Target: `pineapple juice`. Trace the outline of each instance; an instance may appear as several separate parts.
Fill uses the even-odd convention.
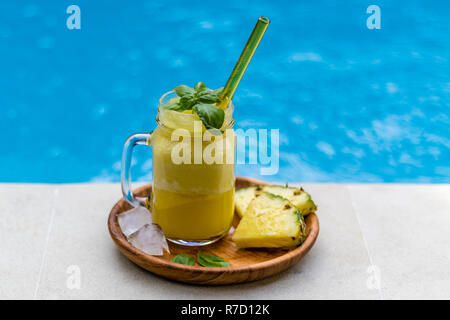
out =
[[[231,225],[234,214],[234,145],[235,141],[233,130],[228,130],[218,139],[212,137],[211,141],[195,140],[193,122],[201,123],[197,115],[159,110],[159,124],[150,139],[153,150],[153,187],[151,205],[154,220],[162,229],[168,239],[178,243],[196,245],[212,243],[227,233]],[[207,147],[216,147],[214,154],[222,154],[223,162],[208,164],[202,159],[201,163],[195,163],[195,150],[203,153]],[[177,164],[173,160],[173,150],[181,140],[191,152],[189,162]],[[185,129],[185,135],[177,141],[173,141],[172,135],[175,127]],[[224,127],[233,127],[232,110],[224,122]],[[227,164],[226,155],[232,155],[233,162]],[[202,136],[205,132],[204,126],[201,133]],[[222,145],[217,143],[222,138]]]

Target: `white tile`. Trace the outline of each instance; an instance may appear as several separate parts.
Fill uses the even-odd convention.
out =
[[[349,186],[354,205],[359,217],[364,235],[374,263],[380,270],[382,294],[385,299],[410,299],[425,298],[450,299],[450,185],[408,185],[384,184],[382,185],[353,185]]]
[[[298,299],[321,298],[379,298],[379,291],[368,288],[366,284],[370,276],[367,272],[370,262],[346,185],[306,184],[305,189],[310,192],[318,205],[321,230],[316,244],[304,259],[290,270],[272,278],[248,284],[218,287],[206,287],[185,285],[163,279],[137,267],[120,254],[110,238],[106,223],[109,210],[121,196],[119,184],[89,185],[40,185],[0,184],[1,221],[0,226],[0,250],[2,254],[0,265],[0,298],[33,298],[39,279],[41,262],[44,262],[37,298],[156,298],[214,298],[244,299],[249,298]],[[381,287],[384,298],[450,298],[449,252],[450,242],[450,185],[380,185],[351,185],[349,188],[372,260],[381,272]],[[72,264],[81,269],[81,290],[69,289],[66,284],[70,276],[67,271]],[[55,196],[54,189],[60,189],[45,259],[44,254]]]
[[[0,184],[0,251],[1,255],[0,264],[0,299],[33,299],[38,280],[41,264],[43,258],[55,194],[54,191],[56,187],[52,185],[25,184]]]
[[[38,292],[38,298],[58,299],[63,298],[106,298],[116,292],[121,292],[115,284],[116,274],[120,274],[121,270],[115,247],[109,236],[107,225],[107,219],[109,211],[121,196],[120,186],[116,184],[75,184],[60,186],[59,194],[55,209],[55,215],[40,286]],[[72,266],[79,268],[81,276],[81,289],[70,289],[67,285],[75,274]]]

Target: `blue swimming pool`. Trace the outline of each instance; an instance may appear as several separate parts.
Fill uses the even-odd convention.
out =
[[[81,30],[68,30],[66,8],[73,2],[60,1],[4,1],[0,2],[0,140],[2,147],[0,155],[0,182],[50,182],[54,183],[119,181],[121,152],[124,140],[132,133],[152,130],[155,126],[156,105],[160,95],[181,83],[193,85],[201,79],[211,88],[223,86],[259,15],[267,15],[272,22],[235,95],[236,128],[280,128],[280,168],[277,175],[264,178],[275,181],[384,182],[417,182],[450,183],[450,42],[449,1],[263,1],[94,1],[80,0],[74,1],[81,9]],[[133,173],[137,180],[151,180],[151,150],[140,148],[137,152]],[[368,4],[377,4],[381,9],[381,30],[369,30],[366,26]],[[237,174],[257,176],[259,171],[253,166],[237,166]]]

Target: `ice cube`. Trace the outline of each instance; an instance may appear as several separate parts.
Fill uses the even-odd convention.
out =
[[[146,224],[137,231],[129,236],[128,241],[135,247],[151,255],[157,256],[161,256],[164,254],[164,250],[169,251],[168,245],[166,239],[162,230],[157,224],[149,223],[151,224]]]
[[[140,206],[119,214],[118,217],[118,222],[123,234],[128,238],[130,235],[138,230],[143,226],[147,224],[152,224],[152,216],[148,209],[144,207]]]

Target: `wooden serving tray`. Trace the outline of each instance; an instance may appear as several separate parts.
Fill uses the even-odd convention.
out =
[[[297,263],[312,247],[318,235],[319,229],[318,217],[313,213],[309,214],[305,220],[307,227],[307,237],[300,246],[292,249],[271,249],[267,248],[249,249],[238,249],[231,239],[231,233],[240,221],[236,213],[230,233],[214,244],[201,247],[180,246],[169,242],[170,254],[166,253],[162,256],[153,256],[145,253],[131,245],[122,233],[117,220],[118,214],[132,208],[125,200],[121,198],[111,210],[108,221],[108,226],[110,234],[115,243],[124,255],[139,266],[158,275],[177,281],[193,284],[204,285],[219,285],[240,283],[253,281],[265,278],[281,272]],[[202,267],[198,265],[190,266],[169,262],[176,254],[186,253],[195,257],[198,251],[222,257],[230,263],[232,267]],[[246,177],[236,177],[236,189],[243,188],[254,185],[269,185],[270,183]],[[145,197],[150,193],[153,185],[149,184],[134,191],[138,196]]]

